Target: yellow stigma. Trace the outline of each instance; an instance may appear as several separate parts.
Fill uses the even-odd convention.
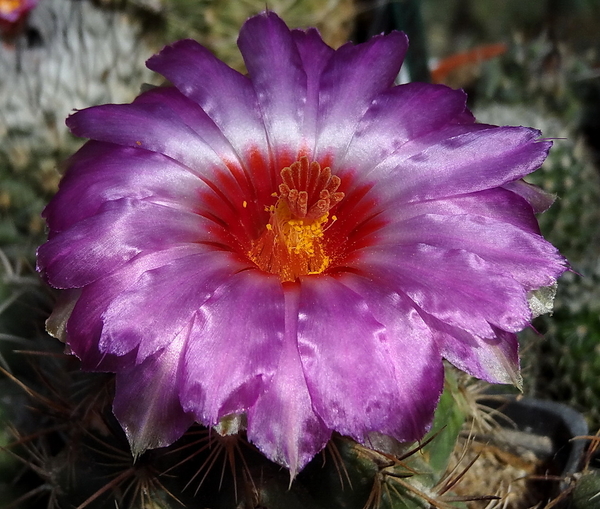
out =
[[[309,163],[308,158],[304,157],[281,171],[282,182],[279,186],[279,194],[274,194],[277,199],[276,204],[266,208],[270,215],[270,219],[261,235],[254,243],[248,255],[251,260],[264,271],[278,275],[283,282],[296,280],[299,276],[323,273],[331,263],[323,242],[326,230],[337,218],[329,215],[329,210],[343,199],[344,193],[336,192],[341,182],[338,176],[332,176],[329,168],[322,169],[317,162]]]
[[[315,256],[315,243],[317,243],[323,238],[324,226],[328,222],[329,212],[316,219],[296,218],[290,214],[289,209],[285,200],[280,200],[275,208],[274,213],[272,217],[274,225],[272,229],[278,234],[290,253],[299,254],[303,254],[307,256]],[[267,227],[271,226],[270,222]]]
[[[315,252],[314,243],[323,237],[323,232],[322,225],[327,222],[328,213],[325,216],[309,224],[304,224],[304,220],[290,220],[284,227],[282,232],[289,251],[293,251],[296,254],[304,253],[309,256],[314,256]]]

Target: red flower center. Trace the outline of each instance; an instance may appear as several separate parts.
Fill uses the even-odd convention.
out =
[[[341,183],[340,178],[331,174],[330,167],[322,168],[317,161],[310,162],[306,156],[280,171],[282,182],[279,186],[279,194],[273,194],[277,199],[276,204],[266,208],[270,215],[269,220],[262,233],[253,243],[248,256],[262,271],[278,275],[283,282],[294,281],[301,275],[320,274],[328,268],[331,262],[331,257],[324,242],[325,232],[337,219],[335,215],[330,215],[330,211],[343,199],[344,193],[337,191]]]
[[[381,207],[371,190],[373,183],[359,183],[352,169],[345,168],[341,177],[331,173],[331,158],[327,157],[313,161],[303,153],[290,157],[276,168],[274,160],[264,159],[257,150],[248,152],[244,167],[233,164],[227,165],[227,171],[216,169],[212,178],[204,180],[206,186],[199,197],[197,213],[214,222],[214,228],[205,229],[199,241],[217,249],[234,253],[241,263],[245,262],[267,274],[277,275],[283,283],[296,281],[299,277],[326,273],[330,275],[348,270],[353,261],[365,247],[372,246],[378,239],[374,235],[384,223]]]

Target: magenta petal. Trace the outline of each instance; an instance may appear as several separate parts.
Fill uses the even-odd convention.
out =
[[[310,150],[314,150],[318,117],[320,87],[321,77],[324,70],[329,60],[335,52],[331,47],[324,43],[320,35],[316,29],[308,29],[307,31],[297,30],[291,32],[301,58],[303,67],[306,74],[306,103],[304,106],[304,125],[302,130],[307,146]]]
[[[406,143],[402,148],[382,162],[371,172],[364,175],[376,183],[373,188],[383,205],[392,200],[397,204],[443,198],[498,187],[527,175],[541,166],[551,145],[550,142],[536,141],[540,133],[532,129],[516,127],[496,127],[473,124],[469,125],[452,125]]]
[[[224,162],[241,164],[241,160],[230,142],[219,128],[204,110],[174,87],[155,87],[136,98],[134,104],[159,104],[167,105],[182,120],[184,124],[192,129]]]
[[[142,252],[160,250],[182,244],[203,241],[202,232],[208,230],[211,221],[195,214],[179,211],[147,202],[123,199],[105,203],[97,215],[87,218],[68,229],[55,235],[38,249],[38,268],[45,276],[50,284],[56,288],[66,288],[81,287],[109,274]]]
[[[99,342],[100,350],[107,353],[117,354],[137,348],[138,363],[163,348],[172,341],[174,337],[190,324],[194,316],[217,289],[237,272],[245,267],[237,260],[226,253],[215,251],[206,251],[175,259],[170,263],[143,273],[136,282],[114,299],[103,315],[104,326]],[[164,301],[169,302],[169,306],[164,305]]]
[[[539,225],[530,204],[520,196],[509,190],[500,187],[482,191],[435,200],[407,204],[395,212],[394,217],[389,219],[399,221],[425,214],[437,214],[450,216],[455,215],[472,215],[481,216],[517,227],[536,236],[540,235]]]
[[[442,85],[433,85],[421,83],[410,83],[392,88],[377,96],[357,126],[356,131],[344,159],[338,164],[343,167],[345,163],[357,171],[368,171],[379,161],[385,160],[389,155],[399,150],[406,143],[417,138],[438,130],[448,124],[455,122],[466,109],[466,95],[463,91],[454,90]]]
[[[481,216],[468,214],[452,215],[424,214],[405,221],[392,223],[377,234],[377,245],[381,248],[387,245],[414,245],[420,243],[450,249],[461,249],[475,254],[494,265],[493,272],[500,274],[508,274],[528,290],[553,285],[557,278],[566,268],[565,260],[552,245],[539,236],[506,223]]]
[[[321,78],[321,87],[319,101],[319,124],[318,129],[316,159],[332,155],[335,161],[342,160],[359,122],[377,95],[390,87],[398,73],[408,46],[407,38],[404,33],[394,32],[388,35],[375,36],[369,41],[355,46],[349,43],[338,49],[329,60]]]
[[[495,336],[491,338],[480,338],[456,327],[451,326],[423,313],[424,320],[430,325],[442,356],[458,368],[475,377],[494,383],[513,384],[520,388],[522,383],[519,371],[518,342],[516,335],[499,329],[494,328]]]
[[[76,355],[81,361],[82,370],[95,371],[115,372],[133,365],[135,357],[129,354],[121,357],[104,354],[98,350],[97,340],[100,334],[102,324],[97,315],[86,316],[85,323],[81,327],[81,309],[85,312],[90,309],[94,312],[103,305],[94,307],[94,303],[90,305],[89,300],[88,288],[64,290],[58,293],[58,298],[53,310],[46,322],[46,329],[49,334],[65,343],[65,353]],[[92,301],[99,295],[93,294]],[[110,302],[110,298],[105,301]]]
[[[327,426],[364,443],[371,431],[391,433],[399,426],[396,403],[398,398],[395,375],[384,345],[385,327],[374,319],[366,301],[357,294],[331,277],[302,278],[299,311],[298,336],[298,349],[314,409]]]
[[[67,118],[67,125],[75,136],[84,137],[125,146],[161,153],[182,163],[195,173],[200,175],[217,167],[224,167],[223,161],[207,143],[170,108],[168,102],[158,103],[141,101],[133,104],[111,104],[92,107],[75,113]]]
[[[531,206],[536,214],[544,212],[554,203],[556,196],[546,192],[534,185],[528,183],[523,180],[515,180],[517,181],[507,183],[503,187],[506,189],[511,191],[525,199]]]
[[[284,333],[284,302],[283,291],[279,278],[252,270],[231,275],[197,311],[196,318],[190,333],[190,342],[185,355],[182,388],[180,395],[184,410],[194,413],[198,421],[206,425],[214,425],[223,417],[229,414],[246,412],[264,390],[275,373],[281,353]],[[236,318],[232,320],[232,309]]]
[[[272,12],[267,12],[249,19],[241,29],[238,41],[239,48],[243,56],[256,93],[271,148],[274,153],[276,166],[284,166],[279,161],[279,157],[297,153],[301,146],[303,139],[302,127],[304,122],[304,108],[307,99],[306,94],[307,80],[300,57],[290,31],[282,20]]]
[[[251,147],[257,147],[264,153],[268,153],[264,127],[260,114],[256,96],[251,81],[219,60],[206,49],[195,41],[183,40],[166,47],[147,61],[147,67],[163,75],[185,95],[201,107],[222,131],[239,154]]]
[[[299,305],[299,290],[297,286],[288,286],[285,290],[285,331],[279,363],[276,371],[268,387],[248,412],[248,438],[271,460],[288,468],[292,479],[318,452],[324,448],[331,435],[331,431],[315,413],[298,353],[297,332]]]
[[[339,278],[342,283],[356,292],[368,303],[369,309],[376,320],[385,326],[383,345],[387,354],[387,361],[393,366],[397,393],[394,401],[395,409],[391,415],[397,417],[396,421],[392,420],[389,428],[379,430],[401,441],[419,440],[428,430],[444,384],[444,370],[439,349],[429,324],[424,321],[414,303],[404,295],[396,293],[385,285],[353,274],[345,274]]]
[[[514,333],[521,330],[532,320],[524,288],[508,275],[498,274],[493,265],[474,254],[460,250],[439,248],[422,244],[403,246],[391,246],[384,250],[365,251],[353,265],[366,275],[387,283],[411,298],[417,306],[445,323],[464,329],[477,336],[489,338],[496,337],[492,325]]]
[[[126,198],[145,201],[178,209],[192,211],[198,207],[198,196],[205,186],[199,178],[183,166],[161,154],[98,142],[89,142],[69,160],[69,169],[61,181],[59,190],[55,198],[45,209],[43,215],[47,220],[49,228],[55,232],[63,231],[80,221],[96,214],[105,202]],[[81,205],[74,209],[71,204],[79,200]]]
[[[104,325],[104,313],[116,297],[133,285],[143,273],[172,262],[181,257],[187,256],[200,251],[196,246],[185,246],[152,253],[145,256],[137,257],[117,271],[86,286],[82,289],[66,326],[67,342],[71,350],[82,362],[82,367],[87,370],[98,371],[118,371],[130,366],[135,360],[135,356],[129,355],[135,349],[135,345],[131,346],[123,345],[121,349],[115,349],[113,355],[99,350],[99,342]]]
[[[85,179],[82,175],[93,174],[95,178],[101,178],[112,200],[120,190],[119,184],[131,178],[130,195],[173,207],[177,204],[182,208],[210,217],[220,214],[209,206],[216,203],[225,205],[224,209],[231,213],[232,203],[240,204],[245,200],[252,199],[255,193],[252,177],[231,146],[209,117],[193,103],[173,88],[156,88],[138,97],[133,105],[124,105],[137,108],[139,115],[132,130],[141,129],[139,136],[125,138],[112,131],[97,136],[109,143],[90,142],[70,159],[66,181]],[[162,147],[154,145],[147,136],[152,136],[152,130],[146,129],[145,123],[154,121],[151,117],[143,117],[155,107],[163,108],[165,103],[177,119],[188,121],[190,125],[180,122],[192,140],[182,137]],[[90,121],[94,130],[94,115],[103,114],[95,110],[90,118],[84,117],[85,122]],[[122,166],[117,165],[120,156],[125,156]],[[140,173],[146,174],[147,182],[143,182]],[[98,203],[98,197],[92,197],[92,203]],[[140,150],[138,146],[147,146],[148,150]],[[126,146],[113,145],[118,142]],[[161,127],[159,118],[156,123]],[[49,218],[51,213],[44,212]],[[189,157],[181,154],[189,153]]]
[[[184,412],[179,401],[179,391],[185,346],[188,340],[188,329],[183,329],[174,340],[161,351],[130,369],[120,371],[117,375],[113,411],[126,434],[134,457],[138,456],[148,449],[168,446],[182,436],[185,431],[194,423],[194,415]]]

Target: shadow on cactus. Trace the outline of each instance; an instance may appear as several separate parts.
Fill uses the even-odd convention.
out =
[[[276,509],[288,507],[321,508],[333,507],[364,508],[441,508],[460,507],[459,501],[493,499],[493,496],[455,497],[451,491],[468,468],[446,472],[448,462],[465,417],[450,391],[445,391],[438,409],[433,432],[420,443],[402,444],[383,436],[373,441],[388,453],[367,448],[347,438],[336,436],[290,485],[289,475],[277,465],[269,461],[253,446],[246,441],[244,434],[226,435],[198,426],[192,428],[174,444],[166,448],[147,451],[134,461],[124,434],[111,412],[113,376],[82,373],[73,358],[54,352],[26,352],[35,380],[28,386],[4,370],[8,380],[28,397],[28,403],[19,400],[19,394],[10,391],[12,407],[20,410],[8,429],[13,436],[3,449],[4,461],[9,461],[16,473],[12,479],[7,508],[100,508],[112,506],[141,509],[187,507],[262,507]]]

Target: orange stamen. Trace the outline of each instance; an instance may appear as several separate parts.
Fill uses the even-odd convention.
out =
[[[337,191],[341,183],[340,178],[331,174],[330,167],[322,168],[317,161],[309,162],[306,156],[282,169],[280,174],[282,179],[276,204],[266,208],[270,213],[269,221],[261,235],[253,244],[248,256],[262,270],[279,276],[283,282],[295,281],[299,276],[322,273],[332,261],[326,252],[323,241],[325,232],[337,218],[329,215],[329,211],[343,199],[344,193]]]

